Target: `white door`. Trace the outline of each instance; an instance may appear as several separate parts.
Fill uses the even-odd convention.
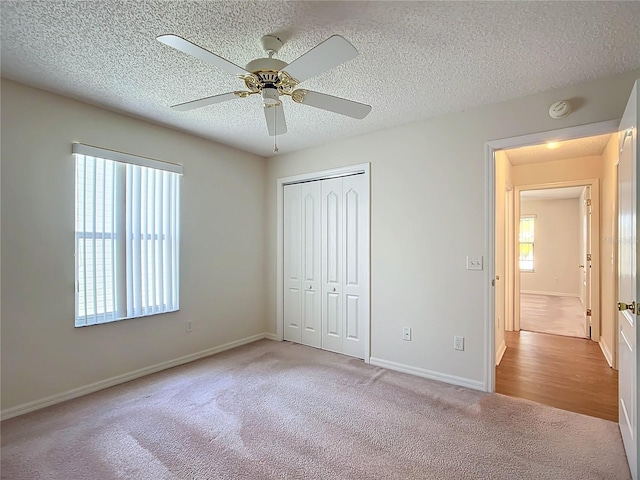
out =
[[[369,290],[367,270],[368,249],[367,251],[368,233],[369,204],[367,182],[365,175],[356,175],[343,178],[343,242],[344,246],[343,259],[343,316],[344,334],[343,353],[359,358],[364,358],[365,347],[364,343],[367,336],[365,330],[369,317]]]
[[[320,195],[321,191],[319,182],[300,183],[302,203],[302,250],[303,254],[302,261],[303,283],[302,320],[301,343],[310,346],[321,347],[321,306],[320,302],[321,282],[320,254],[321,242],[321,200]]]
[[[323,283],[322,296],[323,301],[322,308],[322,348],[339,353],[343,352],[343,257],[343,207],[342,178],[336,178],[322,181],[322,224],[323,228],[322,243],[322,279]]]
[[[365,324],[369,316],[368,283],[366,272],[366,253],[368,204],[365,175],[354,175],[322,181],[322,223],[323,227],[322,244],[322,277],[323,283],[322,300],[322,348],[328,350],[364,359]]]
[[[364,359],[369,314],[368,235],[369,204],[367,177],[363,174],[284,186],[284,339]]]
[[[583,215],[583,232],[585,245],[584,248],[585,255],[581,260],[584,267],[584,272],[583,279],[585,295],[585,336],[591,339],[592,327],[592,273],[592,231],[591,220],[592,216],[591,197],[591,186],[586,186],[584,192]]]
[[[284,339],[290,341],[301,342],[302,293],[302,216],[301,193],[300,185],[286,185],[284,189],[284,228],[283,237],[284,267]]]
[[[320,252],[321,227],[320,222],[320,188],[319,181],[284,186],[284,270],[285,287],[284,296],[284,339],[316,347],[321,347],[320,326],[321,319],[320,310],[320,289],[321,285]]]
[[[637,254],[637,208],[638,200],[636,195],[638,154],[637,149],[638,103],[638,82],[636,82],[619,127],[620,153],[618,182],[619,202],[618,231],[618,288],[620,302],[627,304],[640,300],[637,290],[638,259]],[[626,309],[625,305],[619,304],[618,324],[619,380],[619,423],[626,453],[633,479],[637,480],[640,476],[638,470],[638,425],[637,421],[638,407],[638,369],[636,313],[634,309]]]

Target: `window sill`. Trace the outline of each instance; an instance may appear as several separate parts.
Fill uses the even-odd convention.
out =
[[[156,312],[142,315],[112,319],[89,323],[96,316],[88,317],[87,319],[87,323],[83,324],[78,324],[78,321],[76,319],[75,328],[80,328],[114,323],[126,320],[131,320],[139,318],[142,318],[171,313],[179,311],[179,308],[162,312]]]

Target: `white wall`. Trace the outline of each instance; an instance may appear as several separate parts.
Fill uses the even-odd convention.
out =
[[[265,159],[218,144],[5,80],[2,81],[2,219],[2,281],[2,410],[132,371],[264,332],[264,216],[263,212]],[[75,141],[184,164],[181,206],[181,295],[179,312],[82,328],[74,328],[74,167],[70,144]],[[193,321],[193,333],[185,333],[185,321]]]
[[[580,261],[580,244],[581,212],[579,199],[564,199],[530,200],[523,196],[521,200],[521,215],[535,215],[534,232],[534,272],[520,272],[520,291],[529,292],[551,293],[578,296],[582,282],[582,270],[578,268]]]
[[[485,141],[618,118],[622,113],[634,81],[640,71],[625,74],[402,126],[268,159],[267,174],[267,218],[269,263],[265,284],[268,291],[268,330],[276,332],[276,231],[276,178],[364,162],[371,162],[371,352],[374,357],[413,367],[414,371],[432,372],[465,379],[477,385],[485,380],[485,290],[491,288],[485,281],[484,272],[465,270],[465,255],[486,255],[491,247],[485,243]],[[582,106],[564,120],[552,120],[548,115],[549,104],[564,98],[582,98]],[[453,335],[466,336],[465,352],[453,351]],[[402,325],[414,328],[412,342],[402,341]]]
[[[617,215],[618,192],[617,183],[617,168],[619,141],[618,134],[613,134],[602,156],[602,188],[601,217],[601,257],[602,261],[601,274],[601,333],[600,342],[607,359],[613,367],[617,368],[616,362],[617,336],[617,318],[618,314],[616,306],[618,301],[617,286]]]

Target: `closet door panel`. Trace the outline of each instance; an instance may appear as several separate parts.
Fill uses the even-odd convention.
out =
[[[303,278],[302,285],[304,290],[302,316],[301,344],[317,347],[321,347],[321,230],[321,185],[319,181],[300,184],[302,204],[302,266]]]
[[[359,308],[360,298],[358,295],[345,295],[345,337],[346,339],[358,341],[361,335],[360,330]]]
[[[344,330],[343,319],[342,279],[343,275],[343,231],[342,178],[322,180],[322,225],[323,229],[322,242],[322,348],[331,351],[342,353],[343,335]]]
[[[343,239],[344,244],[343,269],[343,312],[344,326],[343,353],[360,358],[364,358],[364,322],[368,316],[369,309],[368,288],[365,277],[366,245],[366,228],[368,228],[368,202],[366,184],[366,179],[364,175],[355,175],[343,178]]]
[[[302,296],[302,224],[301,191],[300,185],[286,185],[284,189],[284,280],[284,340],[296,342],[301,342]]]

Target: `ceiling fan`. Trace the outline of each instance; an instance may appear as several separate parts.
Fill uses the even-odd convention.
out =
[[[203,98],[171,106],[173,110],[186,111],[238,98],[246,98],[251,95],[258,94],[262,96],[268,132],[270,136],[280,135],[287,132],[281,96],[290,96],[294,102],[326,110],[358,119],[363,119],[371,110],[371,106],[345,99],[296,87],[300,83],[358,56],[358,52],[352,44],[341,36],[335,35],[322,42],[289,64],[273,57],[284,44],[277,36],[267,35],[261,38],[261,45],[269,57],[252,60],[243,68],[185,39],[175,35],[160,35],[157,40],[179,51],[191,55],[217,67],[243,80],[248,90],[236,91]]]

